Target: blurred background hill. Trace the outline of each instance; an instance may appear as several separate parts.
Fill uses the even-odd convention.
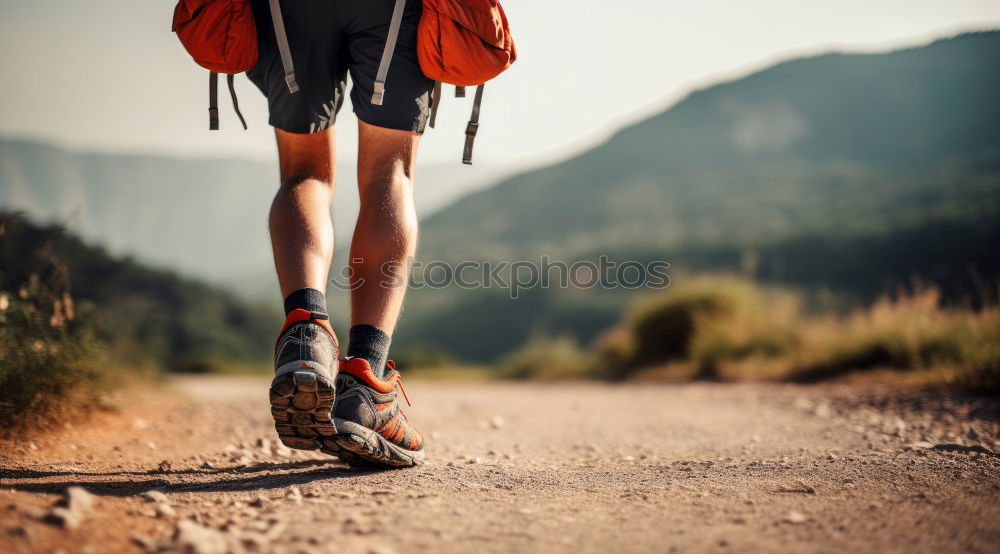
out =
[[[266,216],[277,185],[277,166],[272,162],[231,158],[187,158],[147,155],[77,152],[41,142],[0,138],[0,209],[22,211],[35,221],[60,225],[116,255],[131,256],[147,264],[165,268],[223,286],[245,298],[261,301],[275,301],[277,281],[272,270]],[[456,174],[450,166],[432,165],[424,167],[417,211],[428,216],[466,193],[485,187],[504,171],[489,167],[479,167],[471,174]],[[358,205],[353,166],[346,161],[337,171],[340,182],[333,216],[338,239],[345,242],[352,232]]]

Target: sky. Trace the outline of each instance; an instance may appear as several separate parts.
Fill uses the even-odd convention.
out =
[[[827,51],[872,52],[920,44],[968,30],[1000,28],[1000,3],[995,0],[732,0],[726,1],[608,0],[503,0],[520,57],[511,69],[487,85],[476,153],[478,163],[507,169],[539,165],[561,159],[598,142],[620,128],[662,110],[692,90],[750,73],[778,61]],[[222,132],[207,131],[207,72],[193,63],[170,30],[173,0],[2,0],[0,23],[0,136],[41,139],[79,150],[154,153],[183,156],[274,159],[273,133],[267,125],[265,98],[242,76],[237,78],[239,99],[251,129],[243,132],[229,107],[227,95],[221,94]],[[471,100],[446,97],[440,108],[438,126],[422,139],[421,162],[458,164]],[[356,121],[347,102],[338,119],[337,138],[341,161],[356,154]]]

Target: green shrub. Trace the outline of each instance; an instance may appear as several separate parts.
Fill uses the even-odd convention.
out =
[[[500,370],[503,377],[515,379],[530,379],[553,380],[572,378],[592,377],[594,373],[593,359],[580,349],[575,340],[569,337],[561,337],[553,339],[537,337],[509,356],[501,363]]]
[[[24,425],[34,428],[45,428],[61,422],[61,418],[89,410],[98,405],[112,383],[109,377],[109,360],[107,348],[88,323],[93,311],[87,308],[78,310],[68,292],[68,272],[57,260],[53,260],[14,293],[0,290],[0,409],[0,426]]]
[[[719,364],[724,361],[757,356],[779,356],[794,344],[794,322],[797,315],[797,301],[789,294],[763,290],[748,281],[733,277],[709,277],[683,281],[658,295],[641,299],[629,310],[620,326],[600,338],[598,349],[602,367],[607,375],[613,378],[627,377],[644,368],[680,361],[692,361],[699,377],[717,377]]]

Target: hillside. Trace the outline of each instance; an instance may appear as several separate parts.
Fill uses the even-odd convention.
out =
[[[833,293],[840,310],[918,281],[938,284],[947,302],[979,301],[995,295],[1000,266],[993,251],[1000,238],[1000,52],[1000,31],[962,35],[922,47],[881,54],[831,54],[785,62],[741,79],[697,91],[670,108],[620,132],[598,147],[555,165],[513,176],[486,190],[470,195],[428,219],[422,227],[421,260],[537,260],[540,255],[570,261],[607,255],[618,260],[668,260],[675,270],[736,270],[763,281],[783,283],[824,294]],[[502,290],[415,291],[395,344],[443,348],[474,359],[497,359],[533,336],[567,334],[585,342],[613,323],[630,300],[627,290],[535,290],[515,302]]]
[[[426,259],[524,258],[546,254],[565,258],[622,248],[653,247],[667,253],[676,247],[755,246],[811,234],[846,236],[881,234],[934,221],[982,222],[996,215],[1000,203],[1000,32],[965,35],[924,47],[877,55],[834,54],[786,62],[739,80],[697,91],[670,109],[622,131],[598,147],[556,165],[512,177],[490,189],[471,195],[428,219],[423,229],[421,256]]]
[[[36,225],[21,215],[0,212],[0,290],[7,294],[6,298],[31,298],[35,289],[45,289],[55,277],[72,300],[78,323],[93,328],[95,341],[109,346],[114,364],[125,369],[151,365],[161,370],[203,371],[228,364],[266,364],[271,354],[270,345],[281,319],[279,312],[241,301],[231,293],[173,273],[149,268],[131,259],[111,256],[101,248],[91,246],[60,227]],[[32,310],[46,313],[54,309],[43,293]],[[56,302],[55,312],[62,310]]]

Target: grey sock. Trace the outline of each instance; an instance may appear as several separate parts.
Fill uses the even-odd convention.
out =
[[[284,299],[284,308],[286,317],[292,311],[296,309],[304,309],[308,311],[323,314],[327,314],[327,307],[324,293],[318,290],[309,288],[295,290]]]
[[[347,352],[347,357],[356,357],[364,359],[369,363],[375,375],[381,379],[385,374],[385,365],[387,360],[389,347],[391,339],[386,333],[377,327],[370,325],[363,324],[352,326],[349,332],[349,344]]]

